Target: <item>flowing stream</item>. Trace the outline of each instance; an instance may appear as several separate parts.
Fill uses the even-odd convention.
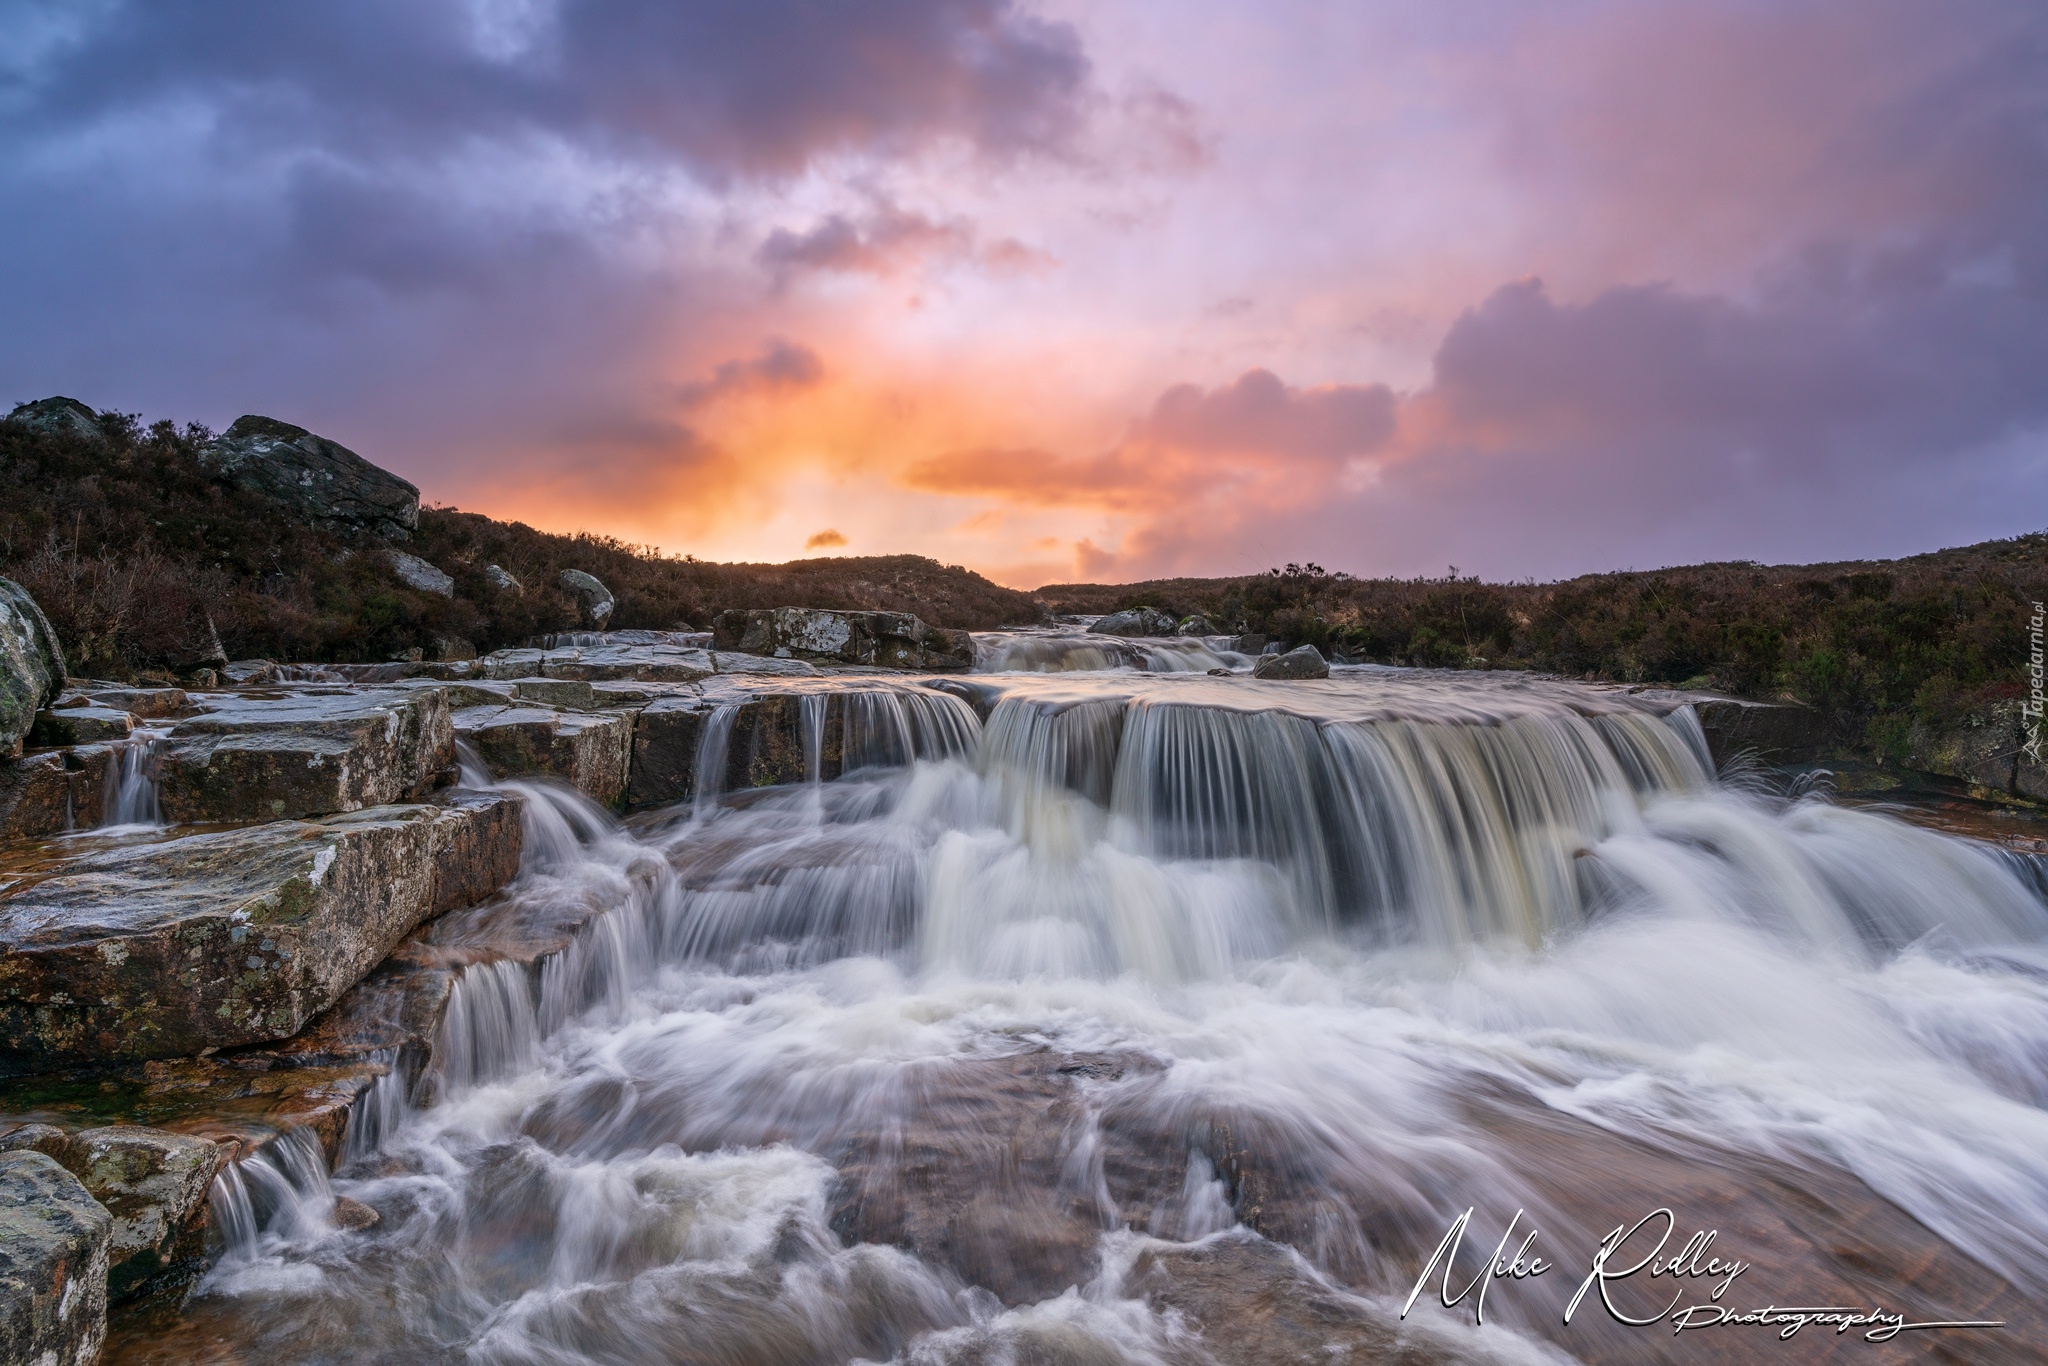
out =
[[[841,709],[845,777],[697,802],[622,826],[563,792],[531,788],[528,869],[511,894],[532,903],[590,897],[610,909],[535,973],[500,963],[463,976],[437,1039],[431,1104],[394,1092],[363,1108],[334,1178],[300,1146],[245,1163],[222,1198],[227,1253],[187,1306],[186,1339],[232,1342],[244,1359],[508,1362],[1003,1362],[1808,1360],[1759,1330],[1707,1344],[1558,1311],[1616,1214],[1667,1205],[1749,1261],[1741,1303],[1948,1284],[1882,1265],[1914,1255],[2023,1304],[2048,1298],[2048,915],[2014,858],[1873,813],[1715,780],[1692,711],[1610,690],[1502,676],[1343,669],[1328,682],[1264,684],[1125,665],[1113,672],[983,673],[931,687],[851,679],[803,713],[807,745]],[[1476,1209],[1461,1285],[1518,1209],[1556,1259],[1581,1269],[1491,1290],[1483,1329],[1465,1305],[1398,1315],[1423,1258],[1464,1209]],[[1409,1354],[1293,1357],[1245,1326],[1305,1301]],[[1880,1264],[1848,1288],[1827,1279],[1857,1229]],[[2013,1336],[1973,1340],[1955,1360],[2034,1360]],[[330,1216],[337,1193],[379,1212],[375,1228],[345,1229]],[[721,758],[733,716],[706,727],[706,758]],[[1033,645],[1011,663],[1034,670],[1067,648]]]

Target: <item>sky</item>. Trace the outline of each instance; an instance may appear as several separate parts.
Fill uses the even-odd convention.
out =
[[[64,393],[101,408],[223,427],[246,411],[300,423],[413,480],[429,502],[721,560],[918,552],[1016,585],[1249,572],[1299,560],[1361,575],[1539,578],[1721,559],[1797,562],[1904,554],[2048,528],[2048,7],[2035,0],[1463,0],[293,0],[0,0],[0,403]]]

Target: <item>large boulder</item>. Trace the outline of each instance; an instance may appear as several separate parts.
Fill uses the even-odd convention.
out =
[[[208,1188],[228,1156],[224,1146],[208,1139],[127,1124],[71,1131],[38,1122],[0,1136],[0,1150],[36,1150],[52,1158],[79,1179],[87,1191],[112,1217],[109,1251],[108,1290],[116,1300],[174,1264],[193,1260],[202,1254]]]
[[[1290,680],[1324,679],[1330,677],[1328,661],[1313,645],[1305,644],[1283,654],[1263,655],[1254,663],[1253,676],[1259,679]]]
[[[111,1217],[70,1173],[49,1156],[32,1150],[0,1154],[0,1360],[32,1366],[88,1366],[97,1360],[106,1335],[106,1297]]]
[[[1126,637],[1170,637],[1176,634],[1179,624],[1171,615],[1150,607],[1140,606],[1113,613],[1100,619],[1088,628],[1090,633]]]
[[[787,607],[767,610],[732,609],[720,614],[713,627],[715,649],[776,658],[921,671],[963,671],[973,668],[976,653],[967,631],[929,627],[913,614]]]
[[[35,721],[36,713],[58,698],[66,676],[66,662],[52,627],[26,589],[11,580],[0,578],[0,759],[16,756]]]
[[[447,597],[453,597],[454,582],[451,576],[430,563],[416,556],[395,549],[387,552],[390,563],[401,580],[414,589]]]
[[[97,415],[89,406],[75,399],[63,396],[54,396],[17,405],[9,414],[8,420],[38,431],[62,434],[72,434],[96,441],[105,439]]]
[[[615,608],[614,597],[601,581],[585,571],[571,569],[563,571],[559,577],[560,586],[577,599],[584,624],[601,630],[609,620]]]
[[[368,531],[389,540],[407,541],[417,526],[419,491],[414,485],[380,468],[340,444],[288,423],[257,415],[243,415],[202,451],[201,462],[220,479],[293,506],[316,526],[346,533]]]
[[[111,847],[84,841],[15,848],[0,867],[0,1075],[45,1071],[92,1062],[194,1055],[206,1050],[288,1037],[329,1006],[425,918],[487,897],[515,874],[521,845],[520,800],[511,794],[458,793],[432,804],[381,807],[315,822],[288,821]]]

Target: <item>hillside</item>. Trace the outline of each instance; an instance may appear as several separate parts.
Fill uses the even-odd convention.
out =
[[[418,649],[426,656],[502,647],[580,625],[576,601],[556,585],[562,569],[593,572],[616,596],[612,629],[702,627],[721,609],[792,604],[911,611],[933,625],[979,629],[1040,616],[1033,600],[963,569],[912,556],[817,559],[782,565],[718,564],[659,554],[602,536],[553,534],[452,509],[420,508],[413,538],[400,547],[452,575],[455,591],[448,597],[407,586],[394,569],[382,540],[309,524],[293,507],[218,479],[199,459],[212,432],[111,413],[92,415],[81,406],[52,420],[0,420],[0,574],[26,585],[58,629],[74,674],[123,679],[178,671],[209,651],[213,630],[228,658],[273,658],[320,662],[385,660]],[[498,588],[484,573],[494,563],[518,580],[518,592]]]
[[[1585,576],[1557,583],[1489,584],[1470,577],[1365,580],[1302,565],[1244,578],[1163,580],[1127,585],[1049,584],[1034,595],[1052,613],[1093,613],[1146,604],[1182,615],[1200,611],[1227,630],[1240,627],[1371,663],[1527,669],[1609,680],[1709,687],[1746,696],[1795,699],[1822,710],[1845,739],[1864,743],[1880,754],[1899,752],[1912,725],[1952,726],[2024,691],[2031,603],[2048,598],[2048,533],[1897,559],[1774,567],[1742,562]]]

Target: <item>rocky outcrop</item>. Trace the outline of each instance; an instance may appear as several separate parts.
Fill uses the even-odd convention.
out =
[[[613,595],[595,576],[583,571],[572,569],[563,571],[559,577],[559,584],[577,600],[584,624],[601,630],[610,619],[615,607]]]
[[[720,614],[714,624],[713,643],[716,649],[782,659],[918,671],[964,671],[972,668],[976,657],[969,632],[929,627],[911,613],[855,612],[789,607],[764,610],[733,609]]]
[[[623,803],[627,791],[633,728],[631,712],[577,712],[522,706],[481,706],[461,709],[454,716],[455,732],[476,751],[495,777],[549,776],[570,784],[601,805],[612,808]],[[589,683],[561,684],[591,692]]]
[[[1254,662],[1253,678],[1277,680],[1294,680],[1327,679],[1330,675],[1328,662],[1313,645],[1305,644],[1283,654],[1262,655]]]
[[[508,571],[495,564],[486,564],[481,572],[484,580],[499,591],[523,596],[523,586],[518,579]]]
[[[0,578],[0,761],[18,754],[34,723],[36,713],[57,699],[67,675],[63,652],[48,621],[27,591],[11,580]]]
[[[106,1333],[108,1250],[112,1219],[75,1178],[53,1159],[34,1150],[0,1154],[0,1360],[32,1366],[88,1366],[98,1358]]]
[[[0,870],[0,1072],[18,1074],[96,1061],[194,1055],[204,1050],[288,1037],[337,999],[426,917],[487,897],[515,874],[521,840],[517,798],[508,794],[458,792],[435,804],[373,808],[316,822],[285,821],[131,846],[18,847]]]
[[[394,549],[387,551],[387,557],[398,577],[409,586],[417,590],[445,597],[453,597],[454,581],[452,577],[425,560],[405,552]]]
[[[243,415],[201,452],[201,461],[217,478],[291,505],[316,526],[343,533],[368,532],[392,541],[407,541],[417,526],[419,493],[415,486],[375,465],[340,444],[293,425],[259,415]]]
[[[1206,637],[1217,633],[1207,618],[1199,613],[1182,619],[1176,629],[1176,635],[1183,637]]]
[[[52,1158],[77,1178],[112,1218],[108,1256],[108,1292],[116,1300],[173,1266],[194,1261],[203,1255],[207,1190],[229,1154],[223,1145],[206,1139],[129,1124],[70,1131],[48,1124],[30,1124],[0,1136],[0,1151],[36,1150]]]
[[[446,698],[438,689],[424,688],[237,696],[209,700],[209,710],[174,724],[151,757],[163,816],[173,822],[287,819],[330,814],[383,805],[424,794],[453,762],[453,727]]]
[[[1127,637],[1169,637],[1175,635],[1179,626],[1173,616],[1150,607],[1140,606],[1113,613],[1098,620],[1088,628],[1089,633]]]
[[[76,435],[96,442],[105,440],[97,415],[89,406],[75,399],[61,395],[17,405],[8,415],[8,420],[38,431]]]

